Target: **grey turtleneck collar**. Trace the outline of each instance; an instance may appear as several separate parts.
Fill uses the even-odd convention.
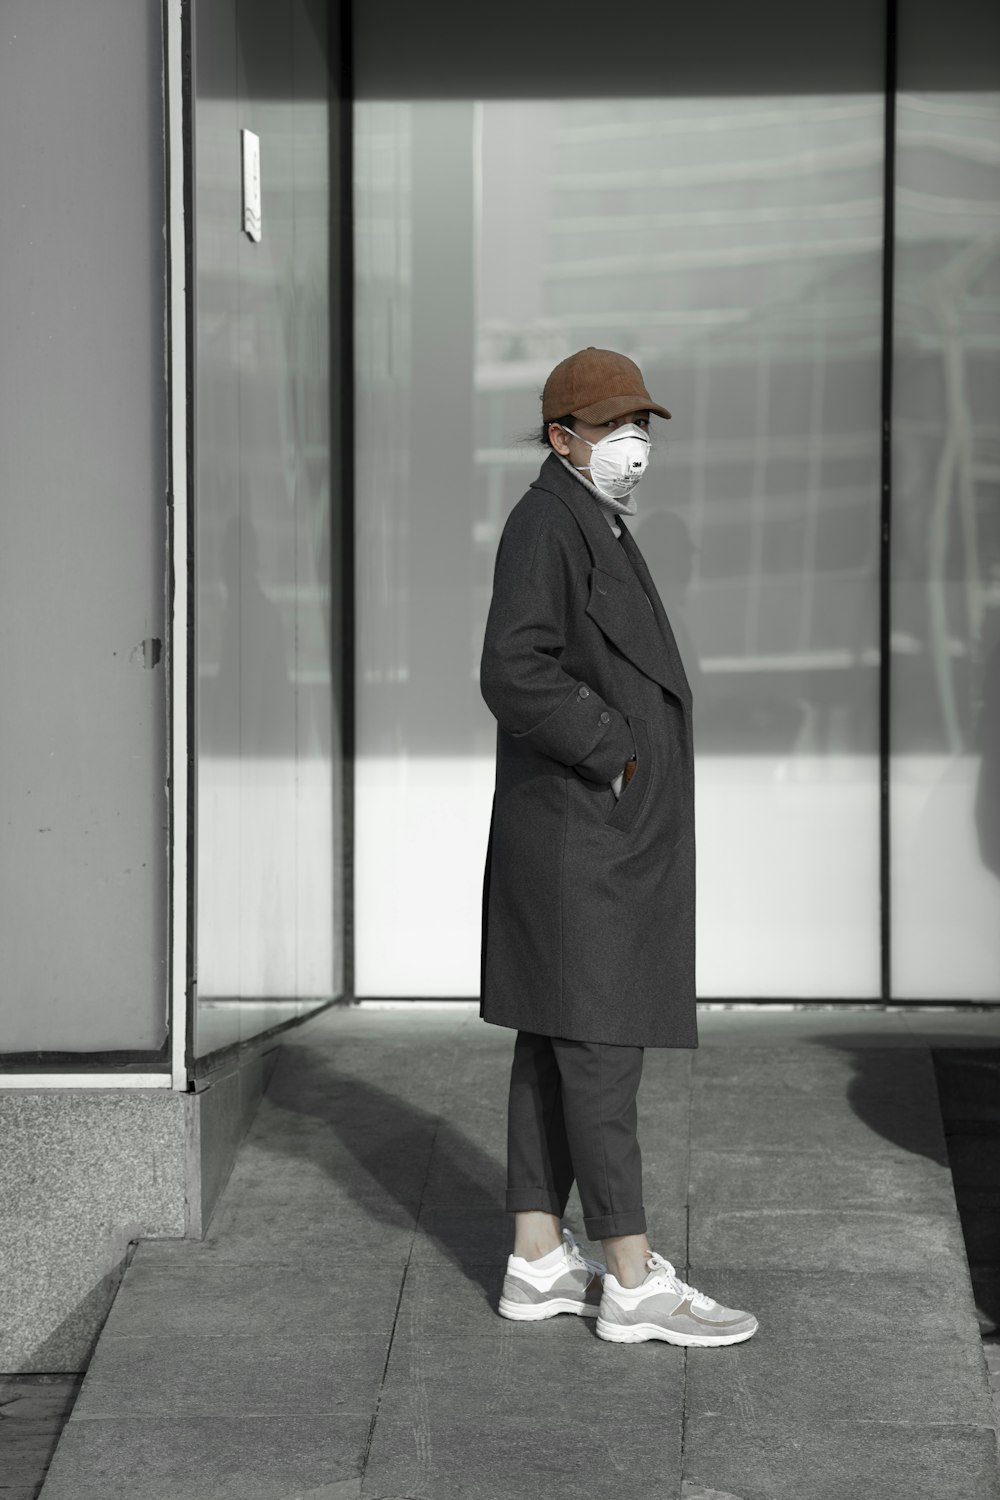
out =
[[[637,510],[634,494],[630,494],[625,502],[605,496],[578,470],[562,455],[552,450],[554,455],[569,473],[583,485],[597,501],[603,514],[616,538],[621,538],[621,529],[616,520],[616,515],[634,516]]]

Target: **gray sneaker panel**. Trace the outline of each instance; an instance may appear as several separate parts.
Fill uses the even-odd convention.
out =
[[[743,1311],[726,1308],[718,1304],[708,1309],[693,1307],[690,1298],[681,1300],[669,1294],[659,1293],[642,1299],[631,1305],[625,1305],[606,1294],[601,1305],[601,1318],[606,1322],[623,1326],[645,1323],[657,1323],[678,1332],[697,1335],[712,1332],[735,1332],[756,1322],[752,1315]]]
[[[503,1295],[507,1300],[527,1305],[540,1305],[558,1297],[585,1300],[584,1295],[588,1285],[593,1279],[588,1271],[582,1268],[574,1268],[562,1274],[549,1288],[542,1289],[527,1280],[510,1273],[506,1275],[503,1288]],[[589,1295],[586,1300],[594,1300]]]
[[[749,1313],[717,1306],[709,1311],[693,1308],[689,1301],[685,1301],[667,1321],[671,1330],[681,1333],[699,1335],[739,1332],[756,1325],[756,1319]]]
[[[639,1322],[661,1321],[672,1316],[679,1306],[684,1305],[678,1296],[665,1293],[655,1293],[633,1303],[621,1303],[606,1291],[601,1306],[601,1316],[604,1321],[625,1326]]]
[[[717,1303],[709,1309],[693,1306],[687,1301],[679,1311],[689,1315],[695,1323],[712,1326],[723,1326],[754,1320],[753,1315],[743,1310],[729,1308]]]

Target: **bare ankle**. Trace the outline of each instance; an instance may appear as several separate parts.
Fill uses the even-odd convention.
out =
[[[562,1245],[561,1221],[557,1216],[539,1211],[515,1212],[515,1238],[513,1255],[531,1261],[542,1257]]]
[[[646,1261],[651,1252],[646,1234],[606,1238],[602,1242],[607,1269],[624,1288],[635,1288],[642,1284],[647,1272]]]

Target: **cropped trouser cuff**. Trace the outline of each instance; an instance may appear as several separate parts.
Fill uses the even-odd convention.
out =
[[[544,1212],[561,1218],[565,1210],[565,1201],[561,1204],[556,1193],[545,1188],[529,1188],[525,1187],[506,1191],[506,1210],[511,1213],[530,1211]]]
[[[584,1215],[585,1230],[588,1238],[594,1241],[611,1237],[645,1234],[647,1227],[644,1209],[639,1209],[598,1216]],[[560,1203],[556,1194],[543,1188],[524,1188],[516,1190],[508,1190],[506,1194],[506,1210],[511,1213],[531,1211],[547,1213],[561,1219],[565,1211],[565,1203]]]
[[[591,1240],[646,1232],[642,1200],[641,1156],[637,1138],[637,1095],[643,1060],[642,1047],[580,1042],[521,1031],[517,1036],[511,1070],[508,1116],[508,1161],[506,1207],[509,1212],[538,1211],[562,1217],[575,1178],[578,1185],[586,1234]]]
[[[640,1208],[635,1210],[620,1212],[600,1217],[585,1216],[585,1230],[589,1239],[596,1240],[620,1236],[646,1234],[647,1225],[644,1210]]]

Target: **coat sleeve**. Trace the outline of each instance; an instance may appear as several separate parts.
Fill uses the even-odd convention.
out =
[[[542,753],[574,769],[590,781],[611,783],[634,753],[633,737],[625,717],[585,682],[565,671],[559,660],[565,648],[566,624],[578,580],[566,541],[559,529],[547,523],[541,506],[523,502],[510,515],[497,551],[492,598],[486,626],[480,670],[480,687],[484,699],[500,726],[513,737],[527,741]]]

